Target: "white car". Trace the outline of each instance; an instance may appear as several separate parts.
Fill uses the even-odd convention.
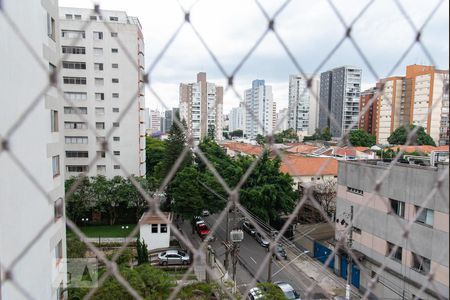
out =
[[[211,213],[207,210],[203,210],[202,212],[202,216],[205,217],[209,216],[210,214]]]
[[[286,298],[290,300],[301,300],[300,296],[299,295],[291,285],[285,282],[281,281],[276,281],[278,282],[274,282],[283,292],[284,293]]]

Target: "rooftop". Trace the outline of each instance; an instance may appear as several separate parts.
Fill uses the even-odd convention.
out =
[[[284,155],[282,163],[280,169],[281,172],[286,173],[292,176],[303,176],[326,175],[330,175],[337,176],[338,172],[338,164],[336,158],[326,157],[306,157],[294,155]]]
[[[167,219],[167,220],[163,218],[159,215],[155,213],[151,213],[148,212],[144,213],[139,222],[139,224],[167,224],[167,221],[168,219],[170,224],[172,221],[172,213],[168,213],[164,212],[162,213]]]

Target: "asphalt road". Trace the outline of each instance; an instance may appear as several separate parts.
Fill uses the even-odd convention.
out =
[[[258,271],[261,266],[264,259],[267,254],[267,248],[262,246],[250,235],[245,232],[244,238],[239,247],[239,259],[242,267],[237,269],[237,276],[238,282],[241,287],[247,287]],[[272,282],[279,281],[284,281],[292,285],[303,298],[305,297],[305,292],[310,285],[312,285],[313,280],[306,276],[302,271],[298,269],[296,265],[290,262],[294,259],[293,254],[288,251],[288,259],[279,261],[275,259],[272,260]],[[224,252],[223,246],[221,246],[221,241],[225,240],[226,234],[226,220],[219,225],[215,235],[217,239],[212,245],[215,249],[216,253]],[[265,264],[257,279],[260,282],[266,282],[268,278],[268,264]],[[323,295],[326,295],[326,292],[316,285],[313,290],[313,294],[317,294],[317,299],[324,298]],[[212,225],[216,220],[216,216],[210,216],[204,219],[208,223]],[[251,274],[250,278],[242,273],[243,269]]]

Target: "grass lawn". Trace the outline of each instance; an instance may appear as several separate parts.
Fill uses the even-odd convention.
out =
[[[79,226],[80,230],[88,237],[99,237],[108,238],[123,237],[127,237],[131,232],[136,225],[137,224],[122,224],[120,225],[110,225],[88,226]],[[67,238],[73,237],[76,235],[67,227]]]

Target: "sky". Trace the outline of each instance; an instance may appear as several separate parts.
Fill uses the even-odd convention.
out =
[[[434,64],[441,69],[449,69],[449,1],[429,0],[399,0],[415,27],[419,29],[437,5],[442,3],[424,28],[421,39],[431,57],[432,62],[417,43],[395,69],[393,67],[415,39],[415,32],[392,0],[363,1],[359,0],[338,0],[332,2],[344,20],[349,25],[366,5],[371,5],[354,25],[350,33],[370,64],[366,63],[349,39],[345,40],[327,61],[318,69],[320,65],[345,34],[345,28],[327,0],[292,0],[275,18],[275,29],[298,63],[306,74],[318,73],[343,65],[362,67],[362,89],[369,88],[379,79],[392,75],[404,75],[406,64]],[[183,8],[191,11],[190,18],[192,24],[229,75],[233,71],[267,28],[267,20],[254,0],[203,0],[197,1],[153,0],[105,0],[101,1],[81,0],[59,0],[60,6],[92,8],[96,2],[103,9],[126,11],[128,15],[138,17],[144,33],[146,69],[151,66],[173,34],[184,20]],[[147,88],[146,95],[146,106],[163,111],[165,107],[178,107],[178,92],[180,83],[195,82],[197,72],[207,72],[207,80],[226,87],[227,81],[189,24],[185,23],[178,35],[159,61],[150,75],[151,85],[160,98],[160,102]],[[245,89],[251,88],[251,80],[264,79],[267,85],[271,85],[278,110],[288,106],[288,75],[299,73],[274,34],[270,31],[234,77],[234,85],[239,97],[230,89],[224,93],[224,114],[237,107]],[[272,16],[285,1],[281,0],[259,0],[268,15]]]

